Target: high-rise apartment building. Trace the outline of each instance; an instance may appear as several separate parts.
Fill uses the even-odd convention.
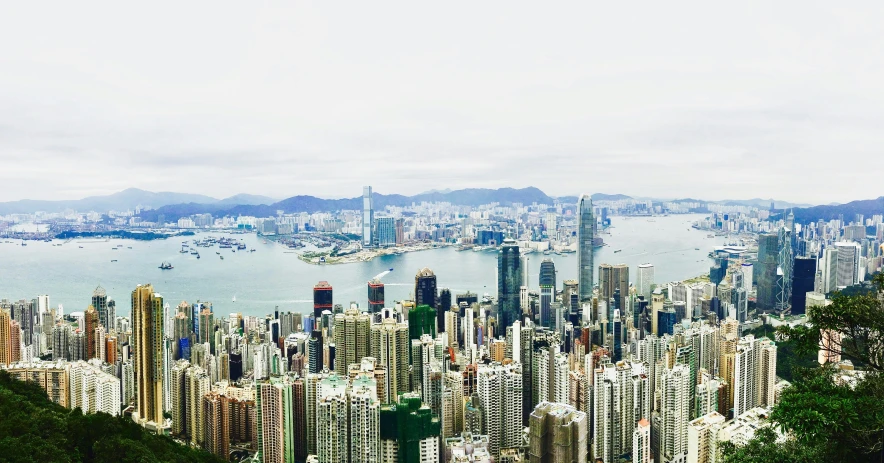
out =
[[[409,325],[405,323],[400,323],[391,318],[386,318],[382,323],[371,325],[371,356],[376,359],[379,365],[386,367],[385,384],[377,386],[384,390],[383,396],[390,402],[394,402],[399,395],[408,392],[409,378]]]
[[[374,237],[372,236],[374,221],[373,200],[372,187],[370,186],[363,186],[363,204],[362,227],[363,234],[362,237],[362,241],[363,247],[371,247],[374,243]]]
[[[12,341],[12,321],[9,312],[5,309],[0,309],[0,365],[9,365],[15,361],[12,354],[13,350]]]
[[[96,344],[96,330],[99,326],[100,322],[99,317],[99,312],[90,304],[84,312],[84,330],[86,341],[86,359],[96,358],[96,352],[95,348]]]
[[[335,363],[335,370],[339,376],[345,376],[350,365],[361,362],[362,358],[370,355],[371,347],[371,334],[370,330],[371,318],[368,314],[362,314],[354,307],[334,316]]]
[[[353,380],[347,397],[349,404],[349,432],[347,439],[350,445],[349,463],[369,463],[380,462],[380,409],[381,405],[376,393],[377,385],[374,379],[366,375],[359,375]]]
[[[131,314],[132,330],[131,343],[134,360],[134,367],[136,391],[136,407],[132,418],[142,425],[159,430],[164,427],[163,406],[164,357],[163,352],[163,297],[154,291],[151,284],[137,286],[131,296]]]
[[[439,419],[433,416],[432,412],[428,406],[422,404],[420,396],[414,393],[405,393],[400,396],[398,402],[382,405],[380,411],[380,462],[404,462],[433,463],[439,461],[440,453],[439,439],[441,431],[441,424]]]
[[[659,414],[662,427],[660,431],[660,453],[663,461],[671,461],[687,454],[687,438],[688,424],[690,420],[690,408],[691,374],[689,365],[679,363],[670,368],[663,368],[660,381],[661,391],[661,408]]]
[[[293,385],[289,376],[271,378],[256,382],[256,429],[258,460],[266,463],[286,463],[294,461],[293,396]]]
[[[589,430],[587,414],[567,404],[546,402],[541,402],[534,409],[530,416],[529,423],[529,445],[528,454],[531,463],[586,462],[588,455],[588,448],[587,443]]]
[[[522,429],[522,401],[513,399],[522,396],[522,376],[521,365],[514,363],[503,365],[496,363],[488,365],[480,365],[477,374],[477,389],[482,413],[485,432],[489,437],[489,452],[495,457],[499,456],[501,449],[520,445]]]
[[[505,333],[505,329],[521,318],[520,289],[523,284],[523,272],[518,244],[513,239],[505,239],[498,254],[498,328],[500,332]]]

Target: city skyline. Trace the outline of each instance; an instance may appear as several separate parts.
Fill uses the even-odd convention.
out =
[[[400,192],[411,194],[430,189],[535,185],[557,195],[620,190],[624,173],[641,165],[643,181],[631,182],[633,195],[667,197],[674,184],[663,172],[679,173],[677,196],[701,197],[710,191],[739,190],[755,196],[824,203],[880,196],[875,174],[884,167],[874,148],[881,145],[881,68],[866,59],[881,50],[874,38],[884,13],[877,3],[845,12],[835,6],[791,3],[676,8],[647,4],[639,16],[625,6],[573,3],[543,10],[528,4],[510,4],[503,15],[495,5],[470,5],[469,16],[458,9],[394,2],[353,6],[345,14],[334,5],[293,5],[275,8],[247,5],[212,10],[209,22],[200,6],[180,7],[173,17],[158,9],[127,6],[80,8],[56,2],[57,18],[47,18],[37,5],[17,4],[0,22],[0,39],[17,45],[0,62],[0,148],[7,163],[0,200],[14,200],[39,181],[33,199],[82,197],[136,187],[160,192],[181,184],[187,191],[224,197],[242,190],[279,198],[296,191],[332,197],[341,184],[395,184]],[[850,181],[851,189],[818,189],[806,178],[825,178],[832,184]],[[540,160],[566,169],[524,169]],[[142,174],[134,183],[128,172],[137,167]],[[864,169],[853,168],[848,159],[863,160]],[[95,169],[102,171],[102,182],[94,182]]]

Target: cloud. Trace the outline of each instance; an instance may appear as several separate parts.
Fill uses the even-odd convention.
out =
[[[867,1],[849,10],[803,2],[671,5],[602,5],[573,2],[542,6],[527,2],[434,5],[381,1],[347,6],[307,2],[272,7],[231,3],[207,10],[195,5],[116,5],[91,8],[58,2],[48,17],[43,6],[20,2],[0,19],[0,40],[13,45],[0,58],[0,181],[0,200],[73,198],[131,188],[202,193],[221,198],[241,191],[283,198],[292,195],[355,196],[362,184],[374,184],[376,191],[411,194],[436,188],[536,186],[553,195],[600,191],[652,196],[721,198],[760,197],[823,203],[879,196],[884,157],[878,155],[884,118],[883,63],[867,58],[884,53],[878,26],[884,18],[881,5]]]

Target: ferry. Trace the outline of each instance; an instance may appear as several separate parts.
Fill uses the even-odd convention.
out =
[[[247,249],[247,246],[244,244],[243,243],[239,243],[237,246],[238,251],[239,250],[243,250]]]
[[[169,269],[173,269],[173,266],[170,264],[172,263],[164,262],[158,267],[161,269],[165,270]]]

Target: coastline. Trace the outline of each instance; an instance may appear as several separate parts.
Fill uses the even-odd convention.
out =
[[[445,243],[419,243],[421,244],[406,245],[395,247],[376,249],[363,249],[354,253],[341,256],[336,256],[332,257],[330,251],[326,252],[310,252],[298,253],[298,259],[306,263],[314,265],[336,265],[363,262],[368,262],[378,257],[437,249],[451,246],[451,244]]]

